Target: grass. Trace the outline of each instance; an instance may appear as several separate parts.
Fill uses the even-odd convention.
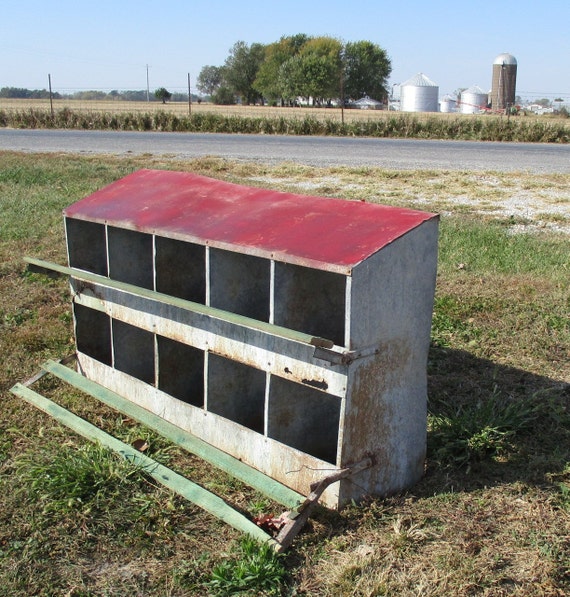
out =
[[[212,595],[224,596],[228,595],[250,593],[255,594],[276,595],[280,593],[285,581],[287,572],[283,562],[283,556],[277,554],[266,544],[260,544],[248,537],[242,537],[238,543],[238,548],[233,556],[216,565],[212,570],[210,579],[206,584]]]
[[[52,457],[46,458],[46,454],[27,453],[16,461],[16,473],[29,488],[31,496],[46,510],[66,514],[84,506],[91,510],[95,508],[99,509],[104,503],[108,503],[117,492],[125,490],[128,483],[138,472],[136,468],[109,451],[97,445],[86,444],[79,447],[66,445]]]
[[[504,206],[547,190],[549,202],[564,219],[569,214],[570,176],[432,171],[402,172],[368,168],[310,168],[292,164],[270,166],[205,158],[188,162],[150,156],[123,158],[27,155],[7,152],[0,154],[0,392],[0,596],[199,595],[432,595],[563,595],[570,592],[570,307],[568,234],[557,228],[531,226],[544,216],[543,208],[520,229],[520,219],[511,220]],[[61,208],[140,167],[183,169],[247,184],[434,210],[442,213],[439,269],[428,372],[429,396],[428,457],[424,479],[403,495],[365,500],[338,513],[321,509],[285,556],[279,558],[161,487],[105,450],[88,444],[8,392],[14,382],[31,376],[44,359],[61,357],[74,350],[67,283],[26,273],[21,258],[26,254],[65,263]],[[126,418],[46,377],[38,382],[41,392],[130,444],[143,439],[153,457],[215,491],[239,509],[260,514],[280,514],[269,500],[220,474]],[[477,200],[484,189],[492,190],[483,211]]]

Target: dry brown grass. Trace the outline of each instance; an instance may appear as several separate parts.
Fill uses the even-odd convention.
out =
[[[560,519],[560,513],[545,493],[526,495],[525,487],[492,488],[461,495],[442,495],[420,499],[410,497],[391,501],[389,510],[383,511],[376,519],[375,513],[368,516],[367,528],[330,539],[327,549],[329,557],[306,569],[301,583],[307,594],[368,596],[373,595],[431,596],[508,595],[564,595],[563,591],[552,581],[555,565],[545,552],[562,562],[570,545],[567,538],[545,532],[545,528],[555,528]]]

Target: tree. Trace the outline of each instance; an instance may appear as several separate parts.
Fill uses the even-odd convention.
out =
[[[157,99],[161,100],[163,104],[164,104],[171,99],[172,95],[172,94],[163,87],[162,87],[155,90],[154,94]]]
[[[198,78],[198,88],[218,101],[228,102],[231,96],[240,97],[242,102],[252,104],[262,97],[272,102],[295,100],[299,97],[312,98],[317,102],[341,97],[341,81],[348,96],[357,99],[366,94],[382,100],[387,94],[387,79],[391,71],[391,63],[385,50],[367,40],[344,44],[335,38],[325,36],[312,38],[302,33],[293,36],[283,37],[277,42],[268,45],[254,44],[249,45],[242,41],[235,43],[222,67],[204,67]]]
[[[232,90],[228,86],[222,85],[212,94],[212,100],[215,104],[222,105],[232,105],[236,103],[234,94]]]
[[[260,92],[255,89],[254,84],[259,69],[265,57],[265,46],[256,42],[249,47],[244,41],[238,41],[233,46],[228,57],[225,62],[223,74],[224,80],[227,85],[237,96],[241,97],[243,103],[248,104],[252,104],[261,98]]]
[[[295,96],[301,96],[307,98],[311,97],[321,100],[327,98],[338,97],[340,89],[341,57],[342,43],[336,39],[328,37],[316,37],[308,40],[303,46],[299,54],[285,63],[281,72],[282,76],[290,78],[283,81],[287,90]]]
[[[79,91],[74,93],[72,97],[74,99],[86,101],[99,101],[107,99],[107,95],[104,91],[92,90],[86,90],[84,91]]]
[[[224,80],[222,67],[208,65],[202,68],[197,79],[197,88],[206,95],[212,96],[222,85]]]
[[[122,99],[126,101],[146,101],[147,94],[146,90],[126,90],[121,93]]]
[[[303,46],[309,39],[308,35],[302,34],[289,37],[282,37],[279,41],[266,46],[264,59],[259,68],[254,84],[255,89],[270,101],[274,101],[280,99],[282,103],[284,98],[288,96],[284,89],[282,77],[280,72],[284,63],[291,58],[297,55]]]
[[[40,90],[30,90],[25,88],[3,87],[0,91],[0,98],[7,98],[30,99],[46,99],[50,97],[50,92],[44,89]],[[57,92],[51,94],[51,98],[58,99],[62,98],[61,94]]]
[[[343,55],[344,79],[344,95],[353,99],[358,99],[366,95],[380,100],[387,96],[387,81],[392,69],[390,60],[385,50],[369,41],[358,41],[345,43]]]

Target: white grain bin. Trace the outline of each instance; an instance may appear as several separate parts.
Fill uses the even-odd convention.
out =
[[[366,109],[379,110],[383,108],[382,103],[376,100],[369,97],[369,96],[365,96],[355,101],[350,104],[350,107],[357,109]]]
[[[424,73],[419,73],[401,85],[401,110],[412,112],[438,112],[438,102],[439,88],[437,84],[430,80]]]
[[[456,98],[448,94],[443,97],[440,103],[440,112],[445,113],[451,113],[456,111],[457,107],[457,102]]]
[[[473,85],[461,93],[460,108],[461,113],[466,114],[476,114],[486,109],[488,101],[488,94],[479,87],[475,85]]]

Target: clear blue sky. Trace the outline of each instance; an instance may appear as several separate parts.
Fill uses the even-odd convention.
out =
[[[189,72],[193,89],[196,78],[204,65],[222,65],[235,41],[270,43],[285,35],[304,33],[311,36],[326,35],[345,41],[369,40],[385,49],[391,58],[393,70],[388,83],[401,83],[421,71],[439,85],[441,95],[476,84],[487,91],[491,85],[492,63],[498,54],[509,51],[518,61],[517,94],[528,98],[560,95],[570,101],[570,0],[475,2],[471,1],[391,0],[328,1],[194,0],[98,0],[2,0],[0,15],[0,87],[47,88],[50,72],[54,91],[68,92],[81,89],[146,89],[147,63],[151,91],[161,86],[173,91],[186,91]]]

